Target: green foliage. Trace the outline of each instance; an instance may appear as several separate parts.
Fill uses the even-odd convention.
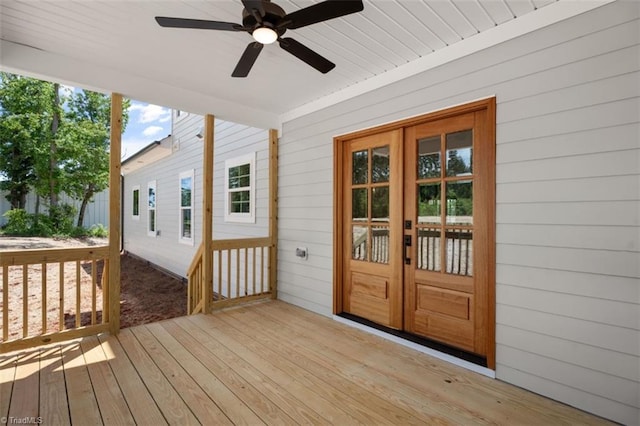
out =
[[[107,238],[108,236],[108,229],[102,224],[96,224],[91,227],[88,231],[88,235],[92,237],[99,238]]]
[[[58,206],[49,206],[49,215],[47,219],[55,235],[62,235],[67,236],[71,235],[74,230],[74,225],[73,223],[76,212],[76,208],[74,206],[67,204],[59,204]]]
[[[13,209],[6,211],[3,215],[8,221],[4,229],[4,233],[10,235],[28,235],[30,227],[30,221],[29,214],[23,209]]]

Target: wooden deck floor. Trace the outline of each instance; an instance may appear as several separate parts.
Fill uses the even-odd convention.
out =
[[[282,302],[267,302],[208,315],[186,317],[123,330],[118,337],[104,335],[7,355],[0,357],[0,416],[23,423],[28,416],[47,425],[132,424],[147,425],[172,424],[459,424],[601,424],[603,420],[507,384],[484,377]]]

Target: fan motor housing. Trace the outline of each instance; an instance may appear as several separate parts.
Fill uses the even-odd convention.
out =
[[[262,19],[263,21],[262,25],[259,24],[253,14],[245,8],[242,13],[243,18],[242,23],[245,28],[251,28],[255,29],[261,27],[266,27],[274,29],[280,37],[286,30],[286,28],[276,28],[276,25],[287,13],[279,6],[268,1],[263,1],[263,7],[265,11],[265,15]]]

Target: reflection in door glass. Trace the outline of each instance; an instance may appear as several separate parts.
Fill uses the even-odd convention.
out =
[[[353,188],[352,191],[352,221],[367,221],[368,217],[368,188]]]
[[[441,236],[439,228],[418,228],[417,249],[417,268],[422,270],[437,271],[441,271],[441,262],[440,258],[441,244],[440,246]]]
[[[367,149],[362,151],[353,152],[352,157],[352,184],[366,184],[368,181],[368,153]]]
[[[472,231],[467,229],[446,230],[446,272],[452,274],[469,276],[473,276],[473,250]]]
[[[389,156],[389,146],[384,146],[382,147],[374,148],[372,151],[372,182],[374,183],[389,182],[390,169]]]
[[[352,259],[366,261],[367,259],[367,247],[368,231],[368,227],[364,226],[352,226]]]
[[[440,192],[441,184],[439,183],[418,184],[417,198],[418,210],[418,224],[441,224],[441,196]]]
[[[382,187],[376,187],[372,188],[372,214],[371,221],[381,221],[388,222],[389,218],[389,186],[384,186]]]
[[[456,181],[446,183],[447,206],[446,207],[446,224],[469,225],[473,225],[473,196],[472,181]]]
[[[441,173],[441,164],[440,153],[441,149],[440,142],[440,136],[434,136],[428,138],[422,139],[418,141],[418,154],[417,171],[418,179],[422,179],[434,177],[440,177]]]
[[[371,244],[371,262],[379,263],[383,263],[385,264],[389,263],[389,227],[374,226],[372,229]]]
[[[464,176],[472,174],[472,156],[473,134],[471,129],[459,132],[451,133],[446,135],[446,176]]]

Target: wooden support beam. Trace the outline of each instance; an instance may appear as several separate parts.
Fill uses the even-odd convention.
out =
[[[121,213],[121,145],[122,123],[122,95],[113,93],[111,97],[110,146],[109,202],[109,259],[108,266],[109,286],[108,302],[109,318],[109,327],[111,334],[116,335],[120,329],[120,259]]]
[[[277,299],[277,274],[278,230],[278,131],[272,128],[269,132],[269,236],[271,241],[269,261],[269,280],[271,293],[273,299]]]
[[[203,308],[203,313],[209,313],[212,301],[213,271],[212,245],[213,217],[213,205],[214,141],[214,134],[215,118],[212,114],[207,114],[204,119],[205,120],[204,133],[203,178],[203,224],[202,228],[203,232],[202,236],[203,252],[203,290],[201,293],[204,301]]]

